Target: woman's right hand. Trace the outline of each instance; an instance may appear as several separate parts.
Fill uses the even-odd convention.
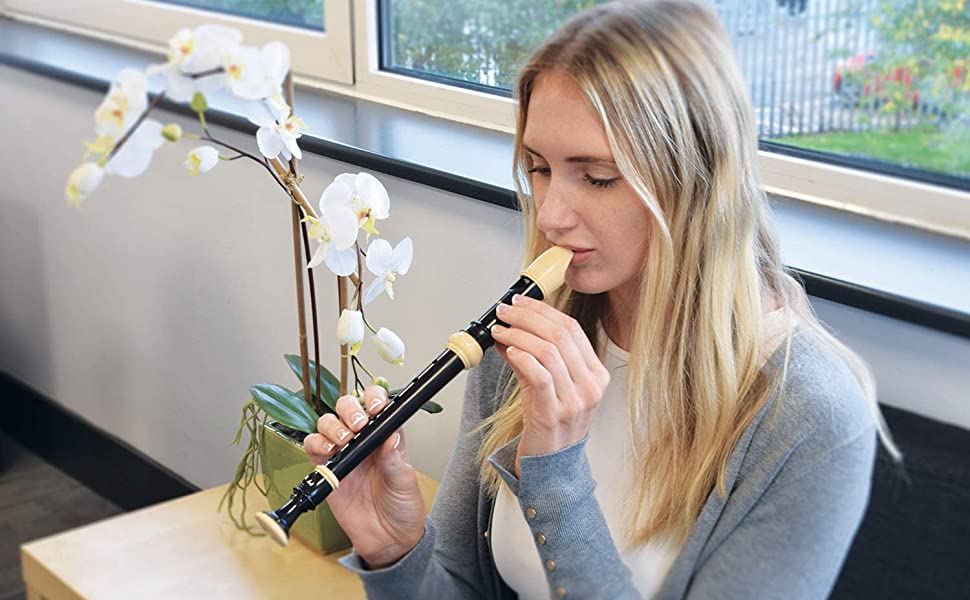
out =
[[[357,553],[371,568],[380,568],[396,562],[417,545],[423,536],[426,510],[419,488],[415,469],[408,462],[402,431],[397,431],[340,482],[339,488],[328,496],[327,502],[337,520],[352,542]],[[320,417],[317,424],[318,433],[308,435],[304,441],[305,450],[313,465],[322,464],[348,442],[354,433],[361,430],[372,417],[378,414],[387,403],[387,392],[382,386],[373,385],[366,388],[364,394],[365,411],[355,396],[340,397],[336,406],[339,417],[329,413]]]

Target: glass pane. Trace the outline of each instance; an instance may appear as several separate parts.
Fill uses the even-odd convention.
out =
[[[567,18],[578,11],[602,3],[606,0],[383,0],[384,20],[390,25],[391,35],[385,37],[384,67],[401,68],[419,76],[437,76],[460,82],[489,86],[498,91],[509,91],[519,70],[535,48]]]
[[[965,75],[970,64],[970,12],[961,0],[937,0],[922,2],[907,0],[768,0],[763,1],[721,1],[716,4],[740,58],[759,119],[761,138],[777,143],[851,157],[871,159],[956,177],[970,184],[970,145],[966,142],[970,129],[970,83]]]
[[[970,71],[970,10],[964,0],[711,0],[735,46],[759,122],[759,137],[766,141],[838,155],[851,159],[864,158],[867,165],[903,166],[944,175],[947,183],[963,187],[970,183]],[[507,95],[522,64],[549,33],[573,13],[601,2],[589,0],[382,0],[383,41],[383,68],[478,87]]]
[[[165,3],[197,8],[234,15],[319,31],[324,30],[324,21],[323,0],[159,0]]]

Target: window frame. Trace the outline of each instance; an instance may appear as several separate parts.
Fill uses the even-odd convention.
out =
[[[381,103],[441,118],[508,133],[515,131],[515,101],[511,98],[380,69],[380,0],[323,0],[328,31],[321,33],[176,5],[162,5],[135,0],[98,0],[102,6],[121,10],[106,25],[102,16],[70,14],[68,0],[49,0],[40,5],[28,0],[6,0],[2,10],[19,18],[155,52],[166,52],[168,39],[178,28],[207,23],[220,23],[241,29],[249,43],[263,43],[278,39],[288,44],[292,52],[295,81],[308,87]],[[908,225],[946,235],[970,239],[970,190],[913,180],[905,173],[887,174],[825,161],[825,157],[803,158],[812,151],[797,156],[763,150],[759,151],[762,178],[766,192]],[[120,27],[126,22],[151,23],[140,31]]]
[[[316,31],[180,5],[138,0],[98,0],[80,7],[68,0],[48,0],[42,3],[31,0],[4,0],[3,11],[23,19],[102,38],[166,55],[168,40],[178,29],[212,23],[235,28],[242,32],[247,44],[260,45],[276,40],[285,42],[291,50],[292,69],[296,73],[346,84],[353,84],[352,14],[348,0],[323,0],[324,19],[328,27],[327,31]]]

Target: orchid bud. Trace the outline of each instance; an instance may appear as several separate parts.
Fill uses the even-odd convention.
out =
[[[199,146],[190,151],[184,165],[194,177],[200,173],[209,171],[218,163],[219,157],[218,151],[214,148],[210,146]]]
[[[200,113],[205,111],[208,107],[207,101],[205,95],[200,92],[196,92],[193,96],[190,102],[190,106],[195,112]]]
[[[394,333],[390,330],[382,327],[372,339],[376,347],[378,355],[384,360],[393,364],[403,364],[405,350],[405,346],[402,340]]]
[[[92,162],[87,162],[70,173],[65,191],[65,195],[68,201],[71,205],[78,206],[99,186],[104,176],[104,170],[96,164]]]
[[[379,376],[372,379],[372,385],[378,385],[384,388],[390,394],[390,388],[388,380],[383,377]]]
[[[171,142],[178,142],[182,136],[182,129],[179,124],[171,123],[164,126],[161,131],[164,138]]]
[[[354,356],[358,352],[364,337],[364,325],[362,313],[360,311],[343,309],[337,325],[337,338],[340,344],[350,346],[350,356]]]

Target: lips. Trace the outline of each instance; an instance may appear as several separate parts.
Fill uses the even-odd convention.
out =
[[[585,263],[590,257],[595,250],[589,249],[588,250],[578,251],[574,252],[573,256],[570,262],[570,265],[575,266]]]

